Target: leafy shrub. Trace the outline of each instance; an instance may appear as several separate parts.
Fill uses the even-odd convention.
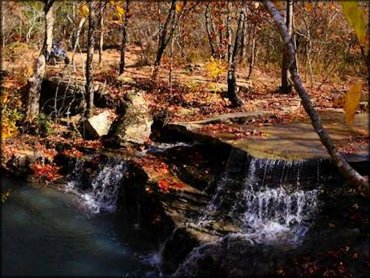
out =
[[[37,119],[38,133],[39,131],[40,136],[44,136],[44,137],[52,134],[52,127],[53,123],[44,113],[40,113]]]
[[[227,66],[225,62],[221,60],[217,59],[216,59],[212,57],[205,63],[205,67],[207,71],[207,75],[214,80],[218,80],[221,74],[225,72],[227,70]]]
[[[2,138],[5,139],[14,137],[18,133],[18,129],[16,125],[16,122],[22,118],[22,114],[16,109],[12,109],[5,105],[2,110]]]

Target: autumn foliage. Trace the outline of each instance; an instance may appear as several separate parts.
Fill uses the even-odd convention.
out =
[[[48,183],[53,182],[62,177],[61,176],[58,172],[59,172],[60,167],[55,165],[56,164],[44,164],[39,162],[35,162],[30,167],[33,172],[33,178],[38,181],[36,182],[43,183]]]

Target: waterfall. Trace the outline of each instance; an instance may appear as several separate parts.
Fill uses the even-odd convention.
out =
[[[269,160],[250,158],[248,160],[240,159],[240,153],[237,161],[244,163],[244,166],[234,162],[235,167],[229,168],[221,179],[208,207],[205,213],[199,217],[197,224],[204,227],[212,225],[213,221],[226,220],[239,227],[240,232],[257,242],[262,243],[282,242],[289,243],[299,243],[307,232],[317,210],[318,194],[318,187],[316,174],[319,170],[319,166],[310,162],[302,161],[295,161]],[[314,177],[308,177],[308,183],[314,183],[314,187],[306,185],[305,172],[314,171]]]
[[[81,190],[80,187],[82,183],[82,179],[84,164],[83,162],[77,161],[75,165],[75,168],[71,176],[71,180],[67,183],[66,190],[74,193],[81,199],[83,204],[88,208],[91,213],[96,214],[103,212],[112,213],[116,211],[116,205],[119,192],[119,188],[127,168],[125,162],[112,160],[100,166],[97,172],[88,179],[90,184],[87,190]]]

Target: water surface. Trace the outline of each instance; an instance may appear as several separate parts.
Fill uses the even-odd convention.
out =
[[[116,215],[91,215],[77,206],[73,196],[50,188],[37,188],[21,182],[2,178],[1,182],[2,190],[11,189],[10,196],[2,206],[2,256],[1,260],[2,270],[2,275],[59,276],[113,276],[128,277],[156,276],[155,268],[142,259],[148,257],[153,251],[154,246],[146,238],[142,238],[140,233],[128,233]]]

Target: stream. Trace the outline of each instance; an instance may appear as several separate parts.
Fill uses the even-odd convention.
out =
[[[10,197],[2,205],[2,258],[1,262],[2,268],[2,276],[24,275],[33,276],[91,276],[154,277],[158,276],[155,268],[148,259],[154,254],[155,244],[141,233],[129,231],[118,220],[116,214],[91,214],[79,207],[73,195],[62,192],[48,187],[38,188],[20,181],[2,178],[2,189],[11,188]]]

